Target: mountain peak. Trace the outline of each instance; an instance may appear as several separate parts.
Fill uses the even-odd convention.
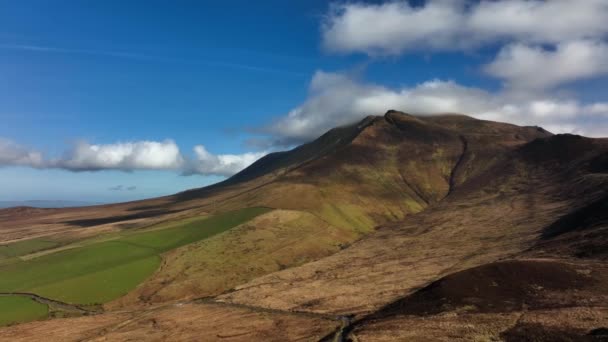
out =
[[[423,124],[424,122],[417,117],[413,115],[403,112],[391,109],[392,110],[389,110],[385,113],[384,118],[387,122],[391,124],[396,125],[408,122],[413,122]]]
[[[386,117],[392,115],[397,115],[397,114],[401,115],[405,115],[407,113],[404,113],[404,112],[392,109],[389,109],[385,114],[384,116]]]
[[[384,114],[384,118],[386,119],[399,118],[408,118],[406,117],[412,118],[416,118],[416,117],[410,114],[400,111],[392,109],[390,109]]]

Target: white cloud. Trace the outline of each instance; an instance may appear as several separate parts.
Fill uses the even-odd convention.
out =
[[[429,0],[422,6],[413,6],[407,1],[392,1],[380,4],[350,3],[335,5],[327,16],[322,30],[324,47],[330,51],[343,53],[362,52],[371,55],[392,55],[414,50],[446,50],[465,49],[499,41],[510,41],[553,44],[571,40],[586,39],[603,39],[608,33],[608,2],[604,0],[585,0],[581,1],[563,0],[542,1],[538,0],[505,0],[472,2],[463,0]]]
[[[291,111],[266,129],[277,138],[278,143],[299,143],[315,138],[326,130],[339,125],[347,124],[371,114],[382,114],[389,109],[395,109],[421,115],[450,112],[464,113],[478,118],[512,123],[520,125],[538,125],[554,129],[559,133],[569,132],[593,136],[608,136],[608,103],[603,102],[584,104],[574,99],[564,99],[548,96],[515,96],[508,93],[491,93],[479,88],[463,86],[451,81],[432,80],[413,87],[394,89],[361,82],[345,74],[320,72],[314,74],[311,84],[309,96],[305,102]]]
[[[37,168],[43,167],[43,157],[41,153],[36,151],[31,150],[7,139],[0,138],[0,167],[12,165],[19,166],[27,166]]]
[[[491,1],[485,0],[473,7],[465,15],[467,22],[465,30],[482,40],[507,39],[537,43],[557,43],[565,41],[592,38],[604,38],[608,32],[606,24],[608,20],[608,3],[604,0],[582,0],[578,1],[566,0],[507,0]]]
[[[456,40],[464,20],[461,1],[431,1],[423,7],[411,7],[407,1],[395,1],[382,4],[349,3],[334,5],[323,26],[323,44],[328,50],[336,52],[362,52],[370,54],[395,54],[412,49],[418,50],[423,48],[444,49],[455,43],[460,44]]]
[[[209,153],[203,145],[198,145],[194,147],[195,157],[186,173],[196,173],[206,175],[210,175],[229,176],[234,174],[245,168],[266,154],[266,152],[253,152],[241,154],[230,154],[216,155]]]
[[[127,171],[146,169],[150,170],[175,169],[179,168],[184,162],[184,160],[177,145],[172,140],[166,140],[162,142],[148,141],[131,142],[100,145],[90,144],[86,142],[81,142],[77,144],[71,152],[62,159],[52,162],[57,167],[75,171],[90,171],[112,169]]]
[[[45,158],[42,153],[28,149],[8,140],[0,138],[0,166],[24,166],[42,169],[54,168],[78,172],[85,171],[117,170],[124,171],[147,170],[171,170],[189,175],[196,174],[226,176],[230,176],[245,168],[267,153],[263,152],[215,155],[207,151],[203,145],[197,145],[194,149],[194,158],[189,158],[183,155],[175,142],[171,140],[159,141],[140,141],[109,144],[92,144],[85,142],[79,142],[61,158]],[[109,190],[135,190],[134,186],[128,187],[119,185]]]
[[[510,45],[502,49],[495,60],[485,67],[485,71],[491,75],[505,80],[509,88],[521,90],[528,89],[537,90],[554,87],[561,84],[584,78],[597,77],[608,73],[608,44],[601,42],[585,40],[577,40],[558,44],[555,50],[549,50],[540,46],[531,46],[519,43]]]
[[[371,113],[379,114],[392,107],[419,114],[442,112],[462,112],[476,117],[519,124],[537,124],[558,132],[570,132],[595,136],[608,136],[608,103],[602,102],[585,104],[572,98],[552,95],[547,91],[564,84],[583,79],[598,77],[608,74],[608,1],[604,0],[483,0],[479,1],[459,0],[429,0],[417,6],[406,0],[397,0],[381,3],[347,2],[333,5],[322,26],[323,45],[329,52],[344,53],[364,53],[371,56],[396,55],[413,51],[440,51],[471,50],[486,46],[502,46],[494,61],[483,67],[487,74],[505,81],[505,90],[495,93],[472,87],[465,87],[452,82],[432,81],[408,88],[392,89],[372,84],[361,83],[344,75],[317,73],[313,79],[309,97],[304,103],[276,122],[269,130],[283,136],[282,141],[302,141],[310,138],[319,131]]]

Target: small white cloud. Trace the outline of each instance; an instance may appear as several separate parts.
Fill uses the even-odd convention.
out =
[[[587,109],[589,113],[600,115],[605,117],[608,118],[608,103],[597,103],[595,104],[589,105]]]
[[[504,47],[493,62],[486,66],[485,70],[488,74],[505,80],[508,88],[520,90],[538,90],[554,87],[561,84],[585,78],[597,77],[608,74],[608,44],[601,42],[586,40],[579,40],[558,44],[554,51],[538,46],[531,46],[517,43]]]
[[[44,166],[44,162],[42,154],[40,152],[32,150],[17,144],[11,140],[0,138],[0,166],[7,166],[11,165],[16,166],[27,166],[35,168],[40,168]]]
[[[393,55],[409,51],[448,50],[466,49],[500,41],[513,41],[531,43],[551,44],[580,39],[603,39],[608,33],[608,3],[604,0],[586,0],[582,1],[562,0],[541,1],[537,0],[504,0],[471,2],[463,0],[430,0],[421,6],[413,6],[408,1],[402,0],[378,4],[360,3],[347,3],[334,5],[327,16],[322,29],[324,47],[330,51],[343,53],[362,52],[371,55]]]
[[[190,174],[195,173],[205,175],[209,175],[230,176],[242,170],[266,154],[266,152],[253,152],[241,154],[224,154],[216,155],[212,154],[202,145],[198,145],[194,147],[195,159],[191,161],[190,169],[186,170],[186,174]]]
[[[137,187],[135,186],[131,186],[115,185],[117,186],[109,187],[108,190],[113,191],[133,191],[137,189]]]

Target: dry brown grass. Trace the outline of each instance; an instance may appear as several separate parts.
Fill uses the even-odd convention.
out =
[[[54,320],[28,323],[0,330],[0,341],[39,341],[43,339],[47,341],[215,341],[316,341],[337,327],[337,321],[294,314],[281,314],[213,304],[175,304],[137,312],[119,313],[108,313],[95,316]]]

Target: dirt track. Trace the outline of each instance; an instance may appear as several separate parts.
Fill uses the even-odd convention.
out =
[[[93,314],[101,312],[100,310],[88,309],[81,306],[76,305],[67,303],[44,297],[33,293],[21,292],[0,292],[0,296],[15,296],[28,297],[37,302],[48,306],[52,310],[57,310],[69,312],[73,312],[83,314]]]

